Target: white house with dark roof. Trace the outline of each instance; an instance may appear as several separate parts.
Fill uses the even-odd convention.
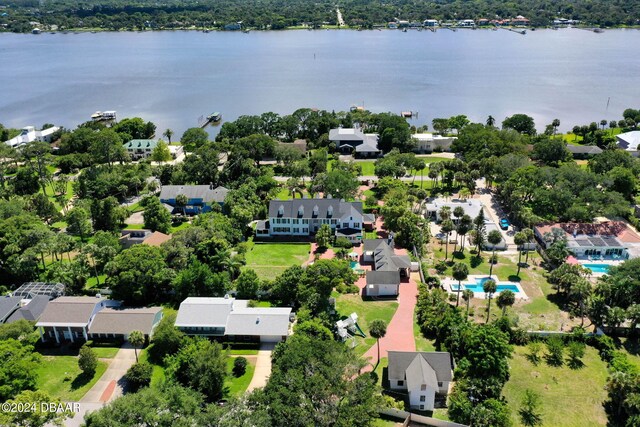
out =
[[[401,278],[410,275],[411,261],[408,255],[396,255],[393,248],[393,240],[377,239],[367,239],[363,241],[363,250],[362,261],[373,264],[373,271],[366,272],[366,278],[365,295],[370,296],[398,296]]]
[[[447,396],[453,377],[453,371],[454,367],[450,353],[446,352],[418,352],[388,351],[388,370],[389,386],[391,390],[400,391],[408,391],[410,408],[425,411],[429,411],[435,409],[436,396]]]
[[[248,301],[225,296],[224,298],[189,297],[180,304],[175,326],[188,335],[217,337],[232,341],[280,342],[288,337],[291,308],[253,308],[247,307]]]
[[[359,129],[353,128],[336,128],[329,131],[329,140],[335,143],[338,150],[343,153],[353,154],[359,157],[376,157],[382,152],[378,148],[378,134],[366,134]]]
[[[57,343],[64,341],[76,342],[74,341],[88,340],[88,333],[92,323],[97,313],[104,308],[109,307],[119,307],[121,302],[99,297],[77,296],[63,296],[49,302],[36,325],[40,330],[42,342],[55,339]]]
[[[256,237],[294,236],[307,237],[314,235],[323,224],[328,224],[337,236],[347,237],[352,243],[359,243],[362,239],[365,218],[362,209],[362,202],[347,202],[337,199],[295,199],[291,200],[270,200],[268,220],[259,222],[256,228]]]

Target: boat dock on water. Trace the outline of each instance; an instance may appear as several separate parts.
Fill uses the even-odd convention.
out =
[[[204,116],[200,116],[198,120],[199,126],[202,128],[206,127],[208,124],[213,123],[219,123],[222,119],[222,114],[219,112],[215,112],[205,117]]]
[[[107,121],[116,120],[116,111],[106,111],[102,112],[100,111],[96,111],[95,113],[91,115],[91,119],[94,121]]]

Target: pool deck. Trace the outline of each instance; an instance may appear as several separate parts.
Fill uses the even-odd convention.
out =
[[[581,264],[585,268],[589,268],[588,265],[600,265],[617,266],[623,263],[626,260],[615,259],[617,260],[609,259],[596,259],[578,258],[578,263]],[[592,269],[591,277],[598,278],[607,275],[607,272],[593,271]]]
[[[464,289],[464,285],[477,285],[476,279],[492,278],[497,284],[506,284],[516,286],[519,291],[514,292],[516,300],[523,300],[525,301],[529,299],[522,287],[518,282],[504,281],[501,280],[495,275],[490,276],[486,275],[470,275],[466,281],[462,281],[461,284]],[[448,277],[443,280],[443,285],[446,291],[454,295],[458,293],[457,289],[458,281]],[[486,299],[486,294],[483,292],[474,292],[474,298],[482,299]],[[498,294],[500,293],[498,291],[494,296]]]

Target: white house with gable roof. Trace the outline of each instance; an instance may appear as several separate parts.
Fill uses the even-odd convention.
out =
[[[52,127],[45,129],[41,130],[37,130],[32,126],[27,126],[22,129],[19,135],[4,142],[13,148],[17,148],[18,147],[34,141],[38,141],[50,143],[53,139],[53,134],[61,128],[57,127]]]

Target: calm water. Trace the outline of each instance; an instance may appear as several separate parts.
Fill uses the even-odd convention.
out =
[[[489,113],[499,121],[508,115],[522,111],[533,116],[539,129],[559,117],[563,129],[601,119],[619,119],[624,108],[640,108],[640,30],[614,30],[599,34],[577,29],[531,31],[524,36],[506,31],[399,31],[306,31],[231,33],[176,32],[18,35],[0,33],[0,123],[14,127],[51,122],[73,128],[97,110],[118,110],[119,117],[138,116],[156,122],[160,131],[170,126],[178,135],[186,128],[197,125],[197,117],[219,110],[227,121],[243,114],[258,114],[270,110],[284,115],[302,107],[315,107],[330,110],[346,110],[355,103],[373,111],[419,111],[415,124],[430,123],[432,118],[466,113],[472,120],[484,121]]]

